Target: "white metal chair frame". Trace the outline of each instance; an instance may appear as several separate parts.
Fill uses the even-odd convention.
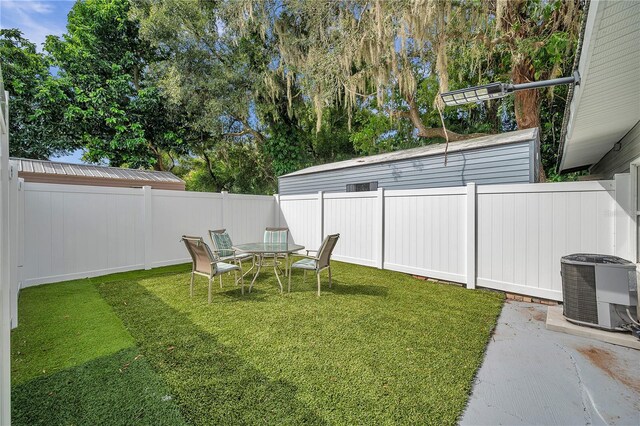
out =
[[[318,250],[306,250],[306,256],[302,256],[306,259],[310,259],[314,261],[314,268],[309,268],[309,264],[303,260],[296,262],[289,266],[288,292],[290,292],[291,284],[291,275],[292,269],[303,269],[303,284],[306,280],[306,274],[307,270],[312,270],[316,273],[317,279],[317,295],[320,296],[321,286],[320,274],[324,269],[328,269],[328,276],[329,286],[331,289],[332,283],[331,266],[330,262],[332,253],[339,238],[340,234],[331,234],[326,237]],[[311,251],[318,254],[315,256],[310,256]]]
[[[215,255],[201,237],[188,236],[184,235],[181,240],[185,245],[192,258],[192,267],[190,285],[190,296],[193,297],[193,287],[195,274],[207,277],[209,281],[208,288],[208,303],[210,304],[212,300],[212,284],[213,280],[216,276],[220,276],[220,288],[223,288],[222,279],[222,275],[233,270],[236,286],[238,279],[237,273],[240,268],[238,265],[234,265],[222,262],[219,257]],[[244,295],[244,282],[242,273],[240,278],[241,284],[241,291]],[[203,259],[203,253],[207,260]],[[202,267],[206,265],[206,270]],[[224,265],[224,269],[219,268]]]

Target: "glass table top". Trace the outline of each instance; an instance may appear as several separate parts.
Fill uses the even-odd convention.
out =
[[[258,242],[254,243],[251,243],[236,245],[233,246],[234,249],[245,252],[252,253],[291,253],[300,250],[304,249],[304,246],[296,244],[290,243],[271,243]]]

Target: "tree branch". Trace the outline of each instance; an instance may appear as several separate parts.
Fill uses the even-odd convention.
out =
[[[252,134],[252,130],[248,129],[246,129],[239,132],[231,132],[222,134],[223,137],[238,137],[250,134]]]
[[[246,128],[240,132],[235,136],[242,136],[240,135],[250,134],[254,136],[259,143],[263,143],[266,139],[263,134],[256,130],[252,128],[249,124],[246,119],[234,116],[231,117],[241,123]],[[232,134],[226,134],[229,135],[234,135]]]
[[[418,131],[417,136],[421,138],[440,138],[447,139],[448,136],[449,141],[458,141],[487,135],[483,133],[461,134],[447,130],[446,131],[446,136],[444,127],[432,128],[427,127],[423,122],[417,105],[414,96],[408,96],[406,100],[409,107],[409,111],[391,111],[390,114],[392,117],[396,117],[409,119]]]

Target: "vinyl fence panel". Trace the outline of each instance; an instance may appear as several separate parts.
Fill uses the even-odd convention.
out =
[[[478,285],[523,294],[557,300],[562,300],[562,291],[560,271],[560,260],[562,256],[573,253],[588,253],[615,254],[614,231],[615,194],[613,181],[596,182],[555,183],[524,185],[478,186],[477,204],[478,250]]]
[[[466,238],[466,189],[462,187],[440,189],[385,191],[384,234],[384,267],[388,269],[457,282],[465,282]]]
[[[271,196],[260,196],[232,194],[224,194],[224,204],[223,225],[227,229],[234,244],[239,244],[262,241],[265,228],[275,226],[277,218],[275,208],[275,199]]]
[[[202,235],[208,241],[208,229],[226,228],[235,244],[261,240],[265,226],[289,226],[291,240],[310,249],[317,249],[326,234],[340,233],[341,237],[334,253],[334,259],[466,284],[470,288],[479,286],[561,301],[560,257],[569,253],[588,252],[619,255],[624,250],[625,238],[615,234],[631,228],[627,212],[629,201],[616,192],[616,181],[623,190],[627,180],[619,176],[613,181],[534,184],[490,185],[410,190],[382,190],[366,192],[294,195],[277,197],[127,188],[114,188],[27,183],[23,185],[24,213],[24,264],[20,273],[23,286],[186,262],[189,258],[180,240],[182,234]]]
[[[380,249],[378,240],[376,236],[380,229],[380,221],[378,213],[378,192],[370,192],[368,193],[324,194],[323,225],[324,235],[339,233],[340,239],[334,250],[333,259],[369,266],[376,266],[377,254]]]
[[[281,196],[279,203],[281,211],[280,226],[288,227],[290,231],[290,239],[297,244],[303,245],[306,249],[317,249],[321,242],[322,234],[321,230],[322,222],[321,217],[322,203],[319,199],[319,194],[310,194],[306,195]]]
[[[152,198],[151,216],[152,230],[151,266],[156,267],[190,261],[184,245],[180,240],[182,235],[202,236],[209,244],[208,230],[223,228],[222,196],[220,194],[187,192],[166,190],[151,190]]]
[[[60,281],[141,268],[144,264],[144,254],[143,195],[139,189],[24,183],[24,239],[25,261],[22,269],[23,287],[42,283]]]
[[[616,181],[624,192],[628,177],[618,175],[615,181],[530,184],[488,185],[410,190],[380,190],[376,192],[333,193],[280,196],[281,223],[288,226],[295,241],[309,247],[311,243],[318,244],[322,236],[339,231],[341,238],[335,250],[334,259],[466,284],[468,288],[479,286],[554,300],[562,300],[560,269],[560,258],[566,254],[584,252],[620,255],[624,250],[625,236],[615,234],[630,229],[631,218],[626,212],[627,194],[616,193]]]
[[[9,155],[9,94],[4,90],[1,71],[0,73],[0,424],[10,424],[11,412],[11,392],[10,385],[11,381],[10,352],[11,304],[11,280],[12,274],[11,269],[16,267],[15,263],[11,262],[10,251],[10,228],[17,225],[10,222],[9,199],[10,178]]]
[[[260,241],[265,227],[275,225],[275,199],[269,196],[251,196],[225,194],[131,188],[122,188],[24,183],[24,265],[22,269],[22,287],[27,286],[186,262],[190,260],[185,248],[180,239],[184,234],[202,236],[208,242],[208,229],[226,228],[235,243]]]

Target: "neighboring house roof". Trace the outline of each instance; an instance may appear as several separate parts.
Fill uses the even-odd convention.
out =
[[[578,68],[581,78],[580,84],[574,87],[573,96],[565,116],[565,136],[561,141],[559,171],[585,168],[596,163],[640,121],[640,82],[637,77],[640,64],[640,1],[590,1],[582,39]]]
[[[133,187],[150,186],[155,189],[185,190],[185,182],[170,172],[119,168],[94,165],[64,163],[60,162],[19,158],[10,158],[17,163],[18,173],[27,182],[51,183],[81,185],[121,187]]]
[[[315,173],[373,164],[437,155],[445,153],[446,145],[443,143],[439,143],[416,148],[403,150],[331,163],[312,166],[280,177],[285,177]],[[451,153],[482,148],[490,146],[500,145],[532,140],[538,138],[538,128],[485,136],[462,141],[449,142],[447,152]]]

